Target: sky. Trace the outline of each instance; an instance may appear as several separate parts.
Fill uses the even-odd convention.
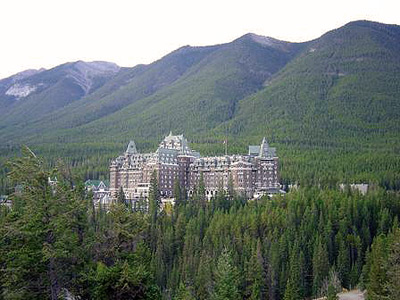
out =
[[[81,60],[88,61],[100,60],[114,62],[121,66],[130,67],[139,64],[148,64],[184,45],[198,46],[218,44],[229,42],[249,32],[293,42],[302,42],[317,38],[326,32],[356,20],[367,20],[400,25],[400,0],[337,0],[333,1],[319,0],[248,0],[244,1],[228,0],[111,0],[0,0],[0,34],[2,42],[0,48],[0,78],[4,78],[21,71],[28,69],[50,68],[66,62]]]

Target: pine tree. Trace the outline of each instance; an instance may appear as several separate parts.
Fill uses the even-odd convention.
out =
[[[206,192],[203,174],[201,172],[198,186],[196,190],[196,194],[194,198],[195,204],[198,208],[205,209],[207,201],[206,196]]]
[[[161,206],[161,198],[159,189],[158,185],[157,172],[153,171],[150,182],[149,197],[149,212],[151,220],[151,224],[153,225],[156,223],[158,214]]]
[[[180,184],[178,178],[176,178],[174,182],[174,189],[173,193],[175,200],[175,207],[177,208],[185,203],[184,202],[184,201]]]
[[[215,200],[216,204],[215,205],[217,209],[221,209],[225,211],[228,211],[230,208],[232,204],[232,201],[229,200],[229,194],[228,196],[227,191],[224,190],[222,185],[220,185],[218,189],[218,192],[216,198],[215,196]]]
[[[142,193],[140,193],[139,199],[137,203],[136,204],[136,211],[143,213],[147,212],[148,210],[148,206],[146,198],[144,197]]]
[[[224,248],[218,260],[215,275],[215,288],[213,296],[213,299],[218,300],[231,300],[241,299],[238,287],[239,285],[238,279],[239,275],[237,269],[233,264],[230,252],[225,248]]]
[[[371,249],[370,255],[367,257],[370,261],[370,268],[368,276],[367,288],[368,294],[368,299],[373,300],[378,300],[387,298],[387,290],[385,286],[388,280],[387,275],[387,261],[388,253],[387,240],[385,236],[381,235],[374,239]]]
[[[388,268],[387,275],[388,281],[386,285],[388,292],[390,300],[400,299],[400,228],[394,227],[393,231],[390,236],[391,241],[391,245],[389,251],[388,264]]]
[[[212,270],[211,266],[212,262],[211,257],[203,250],[200,258],[199,265],[196,277],[195,283],[197,299],[204,300],[210,299],[211,294],[212,290]]]
[[[293,247],[291,252],[290,261],[290,270],[288,278],[284,296],[284,300],[299,300],[303,299],[303,293],[301,285],[301,281],[303,277],[301,264],[302,262],[300,250],[297,242]]]
[[[47,171],[42,161],[28,148],[24,147],[22,151],[22,157],[11,161],[9,177],[12,183],[21,186],[21,190],[12,196],[12,200],[24,204],[15,211],[14,218],[7,219],[2,236],[6,237],[6,243],[0,242],[2,249],[7,251],[4,259],[5,267],[2,271],[1,282],[3,289],[3,297],[11,299],[27,299],[31,297],[57,299],[61,297],[62,287],[74,291],[79,290],[79,276],[74,274],[79,274],[84,263],[86,255],[85,249],[88,222],[87,205],[82,185],[73,186],[72,179],[68,173],[63,170],[63,166],[59,164],[59,169],[52,172]],[[48,177],[58,177],[56,184],[50,184]]]
[[[327,294],[326,299],[327,300],[337,300],[340,298],[337,295],[336,289],[335,288],[333,284],[331,282],[328,286]]]
[[[313,296],[320,296],[319,294],[324,278],[328,277],[329,271],[329,262],[327,249],[318,236],[315,249],[314,248],[313,261]]]
[[[126,204],[126,199],[124,191],[122,186],[121,186],[118,192],[117,201],[118,203],[122,204]]]
[[[161,199],[160,192],[158,186],[158,182],[157,175],[156,171],[153,171],[150,182],[149,196],[148,199],[149,206],[150,228],[150,243],[152,251],[155,251],[157,242],[157,230],[156,228],[157,224],[157,220],[161,205]]]
[[[261,251],[261,244],[260,240],[258,240],[253,254],[250,259],[249,267],[247,276],[249,283],[248,289],[249,299],[255,300],[264,298],[266,293],[266,278],[264,270],[264,260]]]
[[[197,299],[193,296],[193,292],[191,288],[181,283],[179,286],[177,293],[177,294],[174,298],[174,300],[193,300]]]
[[[348,288],[349,286],[350,261],[349,257],[349,253],[348,246],[344,240],[343,236],[339,233],[336,238],[337,238],[337,242],[339,246],[336,265],[337,270],[339,273],[340,278],[342,286]]]

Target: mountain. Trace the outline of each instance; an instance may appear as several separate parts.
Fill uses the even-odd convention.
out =
[[[240,108],[232,125],[246,122],[245,131],[254,131],[255,123],[264,117],[264,122],[279,132],[279,125],[270,122],[286,123],[286,127],[296,128],[300,123],[302,129],[307,130],[307,134],[300,137],[330,140],[339,133],[342,138],[349,137],[347,142],[351,142],[352,137],[367,134],[372,134],[377,130],[395,133],[399,128],[400,107],[399,96],[400,80],[399,76],[400,64],[400,27],[362,21],[351,23],[341,28],[328,33],[308,45],[300,55],[293,60],[269,83],[268,87],[246,99],[242,99]]]
[[[126,70],[124,74],[118,74],[101,88],[84,98],[38,120],[35,124],[17,125],[14,138],[23,139],[31,132],[38,132],[31,139],[36,141],[49,135],[51,140],[55,129],[67,129],[76,128],[82,136],[96,134],[100,127],[115,128],[110,134],[117,134],[127,126],[133,128],[138,127],[149,128],[141,135],[147,137],[164,134],[166,121],[169,127],[183,130],[188,133],[200,130],[207,130],[233,116],[237,102],[244,97],[262,89],[266,81],[279,70],[299,52],[303,45],[278,41],[270,38],[265,38],[252,34],[248,34],[230,43],[208,47],[183,47],[147,66],[142,65]],[[63,136],[68,140],[77,138],[72,129],[71,133],[64,132]],[[138,113],[148,119],[131,118]],[[5,133],[9,137],[12,130],[8,128]],[[158,133],[153,130],[156,123],[159,128]],[[194,123],[193,112],[198,118]],[[22,128],[25,136],[19,136]],[[221,111],[226,112],[222,116]],[[189,114],[184,112],[190,110]]]
[[[298,178],[314,176],[315,172],[329,174],[334,178],[342,180],[385,182],[385,184],[400,186],[398,170],[400,166],[399,154],[400,110],[400,27],[396,25],[386,25],[372,22],[358,21],[328,33],[309,43],[302,53],[294,59],[273,78],[266,88],[240,101],[237,113],[228,125],[232,133],[241,136],[259,136],[265,134],[289,150],[287,164],[295,166],[303,164],[303,168],[296,168],[289,177]]]
[[[68,84],[55,84],[48,88],[52,92],[42,93],[39,88],[40,80],[30,81],[34,78],[42,78],[53,70],[54,74],[62,74],[61,70],[71,68],[70,63],[26,77],[20,81],[38,88],[23,99],[10,99],[16,103],[7,108],[7,116],[0,121],[0,140],[3,147],[1,154],[23,142],[52,157],[63,152],[85,170],[83,176],[89,176],[87,169],[101,169],[97,175],[106,174],[108,160],[122,149],[125,142],[133,138],[141,150],[151,150],[162,136],[171,131],[184,133],[198,150],[209,153],[223,153],[221,142],[228,134],[231,152],[245,152],[247,144],[258,142],[264,135],[278,148],[281,159],[283,180],[292,182],[307,179],[313,182],[358,181],[373,181],[389,186],[400,186],[398,152],[400,148],[399,134],[400,94],[400,26],[358,20],[331,31],[312,41],[301,43],[292,43],[252,34],[247,34],[229,43],[206,47],[185,46],[148,65],[117,69],[100,80],[98,84],[84,85],[78,79],[59,75],[60,81],[70,80]],[[58,104],[53,106],[47,104],[37,112],[36,106],[43,101]],[[95,157],[94,161],[86,160]]]
[[[89,62],[78,61],[71,63],[67,63],[48,70],[28,70],[7,78],[0,81],[0,103],[2,108],[0,112],[2,126],[18,124],[37,119],[43,116],[67,105],[95,91],[116,74],[120,69],[116,64],[105,62]]]

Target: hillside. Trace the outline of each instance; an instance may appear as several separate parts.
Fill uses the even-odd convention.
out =
[[[193,147],[205,153],[223,153],[221,142],[227,133],[230,140],[230,152],[245,152],[247,144],[257,142],[265,135],[277,148],[281,159],[283,181],[333,184],[338,181],[367,181],[379,183],[389,187],[400,187],[399,135],[400,93],[400,26],[358,21],[329,32],[315,40],[299,44],[248,34],[230,43],[207,47],[183,47],[151,64],[121,69],[94,91],[65,99],[59,107],[42,112],[35,118],[26,118],[21,122],[20,111],[16,110],[1,122],[0,139],[2,146],[1,153],[7,155],[21,143],[27,143],[52,159],[61,154],[79,167],[85,177],[106,176],[108,160],[122,150],[126,141],[134,138],[140,150],[151,150],[162,136],[172,130],[186,135],[194,143]],[[29,110],[31,115],[36,115],[35,111]]]
[[[329,173],[330,169],[335,171],[338,178],[360,175],[358,180],[368,180],[368,173],[375,173],[377,180],[399,169],[398,153],[399,149],[400,111],[400,79],[399,75],[400,65],[400,27],[368,22],[353,22],[342,28],[328,33],[309,44],[305,51],[284,68],[269,84],[267,88],[241,101],[235,118],[228,124],[233,134],[240,136],[269,134],[276,142],[287,145],[285,148],[297,149],[307,154],[320,148],[327,155],[323,162],[325,164],[323,172]],[[295,177],[302,177],[300,172]],[[319,161],[310,162],[320,164]]]
[[[105,62],[92,62],[90,63],[79,61],[78,62],[68,63],[58,66],[49,70],[28,70],[7,78],[0,81],[0,103],[3,107],[0,111],[1,120],[0,122],[1,126],[6,126],[19,125],[28,121],[36,120],[92,93],[100,87],[117,73],[120,69],[116,64]]]
[[[37,122],[33,126],[29,125],[24,128],[24,135],[14,134],[18,139],[26,137],[30,130],[52,136],[54,129],[79,127],[79,133],[83,131],[92,134],[100,128],[116,127],[109,134],[118,134],[121,129],[127,127],[126,122],[137,122],[150,129],[145,135],[152,136],[156,133],[151,127],[155,125],[155,119],[162,129],[156,134],[163,134],[165,130],[165,124],[171,128],[175,128],[179,125],[183,125],[186,131],[189,126],[196,130],[205,125],[208,130],[221,122],[232,117],[234,112],[236,103],[244,97],[262,88],[264,82],[280,69],[290,60],[300,47],[293,44],[271,40],[270,44],[255,39],[255,35],[249,34],[231,43],[209,47],[183,47],[175,51],[150,65],[136,67],[125,71],[124,75],[119,74],[112,79],[94,93],[61,109]],[[197,112],[202,109],[202,119],[193,124],[193,112]],[[132,114],[140,114],[149,121],[143,122],[143,119],[132,120]],[[75,141],[78,135],[71,133],[71,139]],[[167,114],[175,123],[164,119]],[[138,123],[127,125],[131,128],[136,128]],[[226,111],[227,115],[221,115],[220,110]],[[11,134],[8,128],[6,135]],[[190,109],[192,113],[187,114]]]

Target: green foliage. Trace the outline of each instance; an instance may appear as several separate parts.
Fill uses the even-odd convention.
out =
[[[328,276],[329,269],[329,265],[328,254],[325,244],[320,241],[318,235],[315,249],[313,255],[313,294],[316,296],[320,296],[322,295],[318,295],[318,290],[319,292],[321,286],[324,279],[324,278]]]
[[[230,208],[224,209],[219,207],[222,193],[206,203],[204,210],[197,207],[196,201],[189,201],[187,205],[175,207],[176,211],[171,217],[161,214],[157,221],[157,247],[154,256],[161,287],[169,295],[180,297],[184,294],[197,299],[208,299],[229,289],[234,289],[229,293],[245,299],[301,299],[315,295],[333,295],[332,284],[336,293],[341,290],[341,284],[348,288],[357,284],[361,271],[359,264],[363,265],[366,250],[371,244],[371,237],[375,237],[380,230],[382,222],[386,222],[385,227],[391,228],[400,212],[398,194],[377,190],[364,196],[356,193],[314,189],[303,189],[285,196],[246,203],[236,207],[226,194]],[[228,286],[224,280],[233,274],[232,284]]]
[[[152,226],[153,224],[154,226],[157,220],[157,217],[159,213],[161,204],[161,197],[160,192],[158,186],[158,180],[157,173],[155,170],[152,174],[150,183],[149,196],[149,201],[148,199],[149,205],[149,212],[151,219]]]
[[[143,299],[158,299],[160,295],[159,288],[155,285],[153,275],[150,270],[151,254],[145,242],[148,226],[147,217],[140,213],[134,213],[122,203],[114,204],[108,213],[93,210],[92,199],[87,197],[81,179],[74,178],[65,164],[59,163],[56,170],[49,172],[42,163],[30,149],[25,147],[22,151],[22,156],[10,162],[10,181],[19,187],[11,197],[13,204],[12,210],[1,213],[0,226],[0,290],[2,299],[60,299],[67,293],[85,298],[106,299],[125,299],[129,297],[137,297]],[[57,177],[57,184],[52,184],[48,179]]]
[[[97,265],[94,281],[95,286],[93,295],[93,299],[161,299],[159,291],[157,287],[148,282],[151,275],[142,265],[131,265],[126,261],[116,263],[115,265],[108,267],[100,262]]]
[[[239,280],[239,276],[238,271],[234,265],[230,254],[226,247],[224,248],[218,260],[215,273],[215,291],[211,299],[225,300],[232,299],[240,299],[239,288],[238,290]]]
[[[57,171],[50,173],[44,168],[43,164],[29,148],[25,147],[22,151],[23,156],[10,163],[10,180],[21,188],[11,196],[14,206],[12,212],[5,217],[1,234],[2,238],[0,242],[2,255],[1,266],[3,295],[5,299],[45,299],[49,298],[56,299],[61,293],[63,287],[73,292],[79,289],[78,284],[81,279],[79,275],[86,260],[85,243],[89,237],[87,233],[87,204],[81,184],[72,189],[70,174],[60,164]],[[49,184],[48,178],[56,176],[58,180],[56,186]]]
[[[337,295],[337,293],[334,286],[331,284],[329,284],[328,288],[327,295],[326,299],[329,300],[337,300],[340,298]]]
[[[373,300],[378,299],[398,299],[399,295],[400,279],[400,253],[399,249],[400,237],[400,230],[397,223],[393,229],[394,230],[387,235],[381,234],[374,239],[371,249],[367,256],[367,260],[363,270],[364,280],[367,288],[368,298]]]
[[[264,260],[262,255],[261,246],[261,242],[258,240],[255,248],[249,262],[246,277],[248,282],[245,284],[247,285],[246,298],[255,300],[258,299],[264,299],[266,294],[267,287],[266,286],[266,276],[264,268]]]
[[[177,300],[194,300],[196,299],[192,294],[191,290],[187,287],[182,284],[179,287],[177,294],[174,299]]]
[[[388,265],[388,269],[387,273],[388,277],[388,282],[386,283],[386,287],[388,291],[389,299],[393,300],[400,298],[400,229],[395,227],[395,231],[389,237],[391,245],[389,249]]]
[[[122,186],[121,186],[118,192],[117,201],[118,203],[122,204],[126,204],[126,199]]]
[[[304,274],[304,257],[298,245],[294,245],[291,251],[290,264],[290,268],[287,282],[284,295],[284,300],[299,300],[303,299],[304,291],[304,287],[302,287],[302,274]],[[314,262],[313,266],[314,281],[315,283],[319,275],[317,270],[317,264],[318,263]],[[314,260],[318,259],[314,254]],[[326,255],[326,253],[323,254]]]
[[[134,211],[122,203],[115,203],[106,214],[102,209],[94,211],[80,185],[74,185],[65,165],[60,164],[56,173],[50,174],[34,153],[25,148],[23,157],[15,160],[11,165],[10,180],[23,184],[20,192],[13,195],[14,206],[11,211],[2,211],[0,222],[1,238],[0,245],[1,291],[4,299],[52,299],[66,289],[81,298],[110,299],[124,299],[128,298],[157,299],[162,296],[177,299],[300,299],[320,293],[332,297],[342,283],[347,288],[358,282],[365,256],[368,251],[363,278],[370,296],[379,295],[397,297],[398,243],[398,218],[400,214],[399,194],[376,189],[364,196],[350,191],[342,192],[335,190],[303,189],[270,199],[266,198],[257,201],[243,202],[222,192],[201,207],[191,198],[186,205],[177,205],[170,216],[161,211],[154,215]],[[48,175],[56,175],[59,181],[56,186],[49,186]],[[156,180],[153,180],[154,194],[157,195]]]

